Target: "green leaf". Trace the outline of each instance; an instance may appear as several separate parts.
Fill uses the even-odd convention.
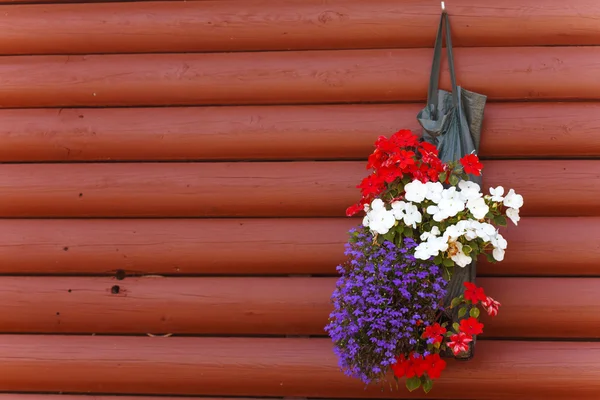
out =
[[[394,237],[395,233],[392,229],[385,234],[383,236],[384,239],[388,241],[393,242]]]
[[[434,259],[433,261],[435,265],[441,265],[443,260],[441,254],[438,254]]]
[[[412,228],[407,226],[404,229],[404,235],[409,238],[413,238],[414,237],[414,233]]]
[[[428,375],[423,375],[421,379],[424,392],[427,393],[431,390],[433,386],[433,382],[429,377]]]
[[[507,226],[507,222],[506,217],[503,216],[503,215],[499,215],[494,218],[495,223],[500,226]]]
[[[445,172],[443,172],[439,174],[439,181],[443,183],[445,182],[447,178],[447,173]]]
[[[475,307],[471,309],[469,314],[470,314],[471,317],[478,318],[480,314],[480,312],[478,308]]]
[[[486,257],[488,262],[492,263],[496,263],[496,261],[493,256],[493,255],[489,253],[485,253]]]
[[[420,387],[421,383],[421,379],[420,378],[415,376],[406,380],[406,386],[408,390],[412,392],[413,391]]]
[[[459,178],[455,175],[450,175],[449,182],[452,186],[456,186],[458,184],[459,180]]]
[[[461,307],[458,312],[458,317],[461,318],[466,314],[467,310],[467,308],[465,307]]]
[[[472,251],[473,250],[471,246],[467,245],[463,245],[462,250],[465,255],[469,255]]]
[[[443,261],[443,265],[447,267],[451,267],[455,265],[454,261],[453,260],[448,258],[444,258]]]
[[[455,332],[459,332],[460,328],[460,325],[456,322],[454,322],[452,326]]]
[[[461,301],[459,297],[454,297],[456,298],[453,298],[451,302],[451,306],[449,307],[453,308],[457,306],[458,306],[458,303],[459,305]]]

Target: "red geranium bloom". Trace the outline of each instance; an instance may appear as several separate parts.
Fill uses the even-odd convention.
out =
[[[441,373],[446,367],[446,362],[437,354],[431,354],[425,357],[425,362],[427,366],[427,372],[428,376],[432,379],[437,379],[440,377]]]
[[[377,148],[368,158],[367,169],[372,169],[370,168],[376,169],[380,168],[387,159],[388,155]]]
[[[490,297],[487,297],[482,303],[482,304],[485,308],[489,316],[493,317],[497,315],[499,307],[501,304],[497,301]]]
[[[450,336],[450,342],[448,342],[448,347],[453,351],[454,355],[458,355],[460,353],[468,350],[468,343],[473,340],[471,336],[463,332],[458,332],[460,333]]]
[[[438,154],[438,150],[436,146],[428,142],[422,142],[421,141],[420,146],[423,150],[436,156],[437,157],[439,153]]]
[[[376,195],[380,194],[385,187],[384,185],[384,181],[381,177],[374,174],[371,174],[362,180],[361,184],[356,187],[361,188],[363,196],[372,195]]]
[[[483,168],[483,164],[479,160],[478,156],[474,154],[469,154],[460,159],[460,163],[463,165],[465,173],[478,176],[481,175],[481,171]]]
[[[409,362],[405,357],[404,355],[400,355],[397,359],[395,364],[392,365],[391,368],[393,372],[396,377],[400,378],[406,375],[407,369],[409,366]]]
[[[484,302],[487,298],[482,287],[478,287],[474,284],[470,282],[465,282],[464,285],[466,288],[464,295],[465,299],[470,301],[474,304],[478,304],[480,301]]]
[[[417,357],[412,353],[409,360],[410,364],[407,370],[406,375],[407,378],[411,378],[414,376],[421,377],[427,370],[428,365],[423,358]]]
[[[391,142],[398,147],[414,147],[418,145],[418,138],[412,131],[408,130],[400,130],[393,134],[390,139]]]
[[[359,204],[356,204],[347,208],[346,212],[346,216],[350,217],[358,213],[359,212],[364,210],[364,207],[362,203],[357,203]]]
[[[388,160],[386,164],[404,170],[410,165],[415,164],[415,153],[411,151],[401,150],[392,155]]]
[[[448,331],[438,323],[436,323],[432,325],[427,327],[423,333],[422,337],[425,338],[429,338],[434,339],[432,344],[439,343],[441,343],[443,339],[442,335],[446,333]]]
[[[463,319],[460,323],[460,331],[461,331],[469,335],[475,335],[483,333],[483,324],[479,322],[476,318],[472,317],[471,317],[467,319]]]

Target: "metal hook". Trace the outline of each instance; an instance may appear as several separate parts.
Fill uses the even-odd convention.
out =
[[[441,1],[441,7],[442,11],[445,11],[445,2],[443,1]]]

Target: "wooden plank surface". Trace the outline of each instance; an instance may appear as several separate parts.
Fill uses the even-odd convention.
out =
[[[346,208],[358,201],[360,195],[356,186],[367,173],[364,162],[299,162],[259,163],[169,163],[53,164],[0,164],[0,217],[244,217],[327,217],[344,216]],[[521,215],[538,216],[588,216],[599,215],[598,199],[600,195],[600,160],[486,161],[484,182],[486,187],[500,185],[513,188],[526,199]]]
[[[344,244],[347,239],[347,231],[360,221],[351,219],[308,218],[304,219],[249,219],[199,220],[195,219],[147,220],[30,220],[24,219],[0,220],[0,274],[103,274],[115,275],[117,270],[122,270],[128,274],[199,275],[270,275],[303,274],[336,275],[335,266],[344,261]],[[503,232],[510,244],[503,263],[489,264],[483,259],[478,263],[479,276],[600,276],[598,262],[600,251],[597,240],[600,235],[600,217],[573,218],[524,218],[517,227],[508,227]]]
[[[332,0],[325,3],[319,0],[284,0],[276,2],[260,0],[212,1],[107,3],[101,4],[21,5],[6,9],[0,45],[0,54],[67,54],[184,52],[368,48],[432,47],[439,19],[439,5],[420,1],[370,0]],[[501,8],[466,0],[456,0],[449,4],[455,46],[600,45],[600,27],[596,22],[600,17],[600,4],[586,0],[575,0],[567,4],[558,0],[504,1]]]
[[[157,334],[252,335],[325,335],[323,328],[327,323],[331,308],[330,297],[335,285],[336,278],[173,278],[151,277],[116,279],[110,278],[0,277],[0,301],[3,306],[3,317],[0,321],[0,333]],[[497,318],[483,320],[486,324],[484,337],[503,338],[577,338],[600,339],[600,321],[597,317],[597,311],[600,306],[600,279],[588,278],[479,278],[477,282],[485,288],[487,293],[502,303],[501,312]]]
[[[422,132],[415,116],[424,104],[393,104],[364,105],[284,106],[274,107],[254,106],[241,107],[70,109],[0,109],[0,162],[136,160],[288,160],[343,159],[366,159],[379,135],[389,135],[403,127],[418,133]],[[491,103],[486,106],[480,155],[484,158],[600,157],[600,103],[577,102],[573,103]]]
[[[0,108],[34,107],[190,105],[213,104],[276,104],[423,101],[426,97],[432,54],[431,49],[380,49],[374,50],[356,50],[187,54],[99,55],[79,56],[13,56],[0,58]],[[553,100],[600,99],[600,47],[519,47],[489,48],[458,48],[455,55],[458,80],[464,87],[487,95],[490,100],[526,99],[531,100]],[[448,89],[449,77],[444,73],[441,86]]]
[[[377,386],[365,389],[361,382],[347,378],[340,372],[329,339],[166,338],[79,336],[2,335],[0,341],[0,391],[148,394],[200,394],[208,396],[278,396],[357,398],[399,398],[399,392],[382,391]],[[597,360],[600,355],[600,343],[480,341],[475,359],[469,362],[451,361],[430,396],[442,399],[463,399],[468,391],[469,397],[484,399],[513,398],[523,396],[529,399],[594,398],[600,394]],[[406,398],[423,397],[419,392],[403,394]]]

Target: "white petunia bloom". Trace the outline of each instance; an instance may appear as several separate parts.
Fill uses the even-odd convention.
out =
[[[442,183],[438,182],[427,182],[425,185],[427,190],[427,194],[426,192],[425,198],[437,204],[442,198],[442,193],[444,189]]]
[[[370,205],[372,211],[378,210],[385,209],[385,205],[383,201],[381,199],[377,198],[372,201],[371,206]]]
[[[499,233],[498,233],[492,238],[491,242],[494,247],[497,248],[504,250],[507,248],[507,244],[508,244],[505,238]]]
[[[518,209],[523,206],[523,197],[520,195],[515,193],[514,189],[510,189],[508,193],[505,197],[503,203],[506,207]]]
[[[506,211],[506,216],[511,219],[512,222],[516,225],[518,225],[518,221],[520,220],[519,209],[513,208],[508,208]]]
[[[492,225],[488,223],[483,223],[477,222],[477,224],[474,224],[476,234],[480,238],[485,242],[490,242],[492,237],[496,237],[497,233],[496,228]]]
[[[410,203],[407,203],[403,201],[396,201],[391,204],[392,210],[391,210],[396,220],[401,220],[404,218],[405,214],[406,206]]]
[[[491,196],[491,200],[495,202],[502,202],[504,199],[503,195],[504,193],[504,188],[501,186],[497,186],[499,187],[489,189]]]
[[[422,241],[426,241],[431,238],[434,238],[440,235],[441,233],[438,227],[437,226],[433,226],[430,232],[425,232],[422,234],[421,234],[420,238]]]
[[[444,252],[449,249],[448,248],[448,239],[442,236],[441,237],[437,237],[431,238],[428,239],[428,242],[436,251],[434,255],[436,255],[440,252]]]
[[[362,224],[363,226],[368,227],[370,223],[370,221],[368,215],[366,215],[363,219]]]
[[[432,206],[429,206],[426,210],[427,213],[433,216],[434,221],[439,222],[440,222],[448,218],[449,216],[445,210],[441,210],[438,206]]]
[[[420,203],[424,200],[428,190],[425,184],[417,180],[414,180],[406,185],[404,188],[405,192],[405,200],[413,202]]]
[[[489,208],[482,197],[468,200],[466,205],[469,210],[475,219],[483,219],[488,212],[489,212]]]
[[[421,242],[415,249],[415,255],[414,253],[415,258],[422,260],[427,260],[434,256],[438,255],[438,250],[429,242]]]
[[[460,192],[459,192],[461,200],[465,202],[470,200],[475,199],[482,197],[482,193],[480,191],[480,187],[477,183],[469,181],[461,180],[458,184],[459,189],[460,187]]]
[[[460,197],[460,193],[456,191],[456,187],[450,187],[449,189],[445,189],[442,194],[442,198],[438,205],[439,209],[449,217],[453,217],[454,216],[465,209],[465,204]]]
[[[370,212],[368,216],[369,218],[369,228],[373,231],[379,234],[386,234],[394,225],[396,221],[392,212],[387,210],[385,209],[375,209]]]
[[[409,203],[409,204],[406,205],[405,210],[405,214],[403,218],[404,223],[408,226],[413,226],[411,227],[416,228],[416,224],[422,222],[422,216],[418,209],[415,205]]]
[[[503,261],[505,254],[505,250],[500,248],[495,248],[492,253],[493,258],[497,261]]]
[[[454,241],[456,240],[465,233],[465,229],[461,229],[456,225],[452,225],[447,227],[442,236],[447,240]]]
[[[472,258],[464,253],[462,249],[463,249],[463,245],[459,242],[455,242],[454,244],[458,250],[456,254],[452,255],[451,258],[457,265],[464,268],[472,262]]]

